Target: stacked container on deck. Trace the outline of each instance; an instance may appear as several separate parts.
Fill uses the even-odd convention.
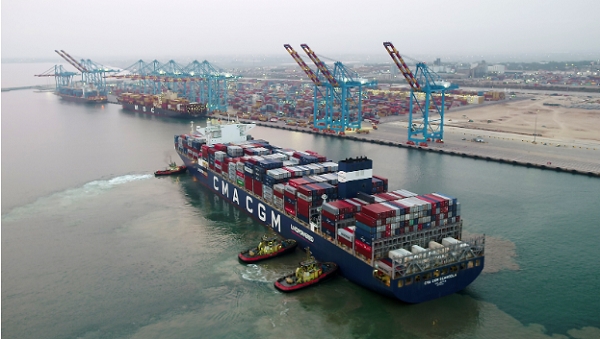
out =
[[[453,198],[437,193],[428,194],[419,196],[404,189],[392,192],[372,195],[370,199],[362,195],[358,196],[368,200],[371,204],[362,207],[360,211],[355,216],[356,220],[355,239],[355,250],[370,259],[372,251],[371,247],[373,240],[410,233],[458,222],[460,221],[460,204]]]
[[[321,214],[321,225],[319,225],[323,233],[333,238],[336,238],[336,232],[339,236],[342,231],[342,236],[346,240],[345,245],[350,248],[352,248],[351,242],[353,238],[353,230],[352,228],[344,230],[348,227],[353,227],[355,220],[354,216],[358,209],[357,205],[349,202],[347,198],[343,200],[337,200],[328,202],[323,204]]]
[[[174,138],[175,147],[179,150],[178,151],[186,155],[190,158],[197,160],[200,156],[202,147],[203,139],[195,138],[194,136],[186,135],[175,135]]]

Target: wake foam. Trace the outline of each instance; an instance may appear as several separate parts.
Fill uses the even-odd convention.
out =
[[[1,217],[3,221],[12,221],[44,211],[47,211],[56,208],[65,207],[81,200],[99,195],[117,186],[136,181],[148,179],[153,177],[153,175],[147,174],[140,175],[136,174],[131,174],[117,177],[105,180],[97,180],[89,182],[79,187],[57,192],[45,197],[41,197],[32,203],[14,208]]]

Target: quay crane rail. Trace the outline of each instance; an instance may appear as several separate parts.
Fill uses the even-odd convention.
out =
[[[424,62],[417,62],[415,76],[410,70],[397,50],[391,42],[384,42],[383,44],[389,54],[405,78],[411,88],[410,95],[409,125],[408,128],[408,143],[426,146],[428,141],[443,142],[443,133],[445,102],[445,91],[458,88],[456,84],[451,84],[442,80],[440,76],[430,70]]]

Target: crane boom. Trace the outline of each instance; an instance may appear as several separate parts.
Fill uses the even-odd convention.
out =
[[[421,91],[421,87],[411,71],[410,70],[399,53],[391,42],[384,42],[383,44],[386,49],[401,72],[406,79],[411,88],[416,91]]]
[[[60,51],[76,64],[84,70],[82,71],[89,72],[91,71],[89,70],[83,65],[71,56],[66,51],[62,50]]]
[[[291,45],[287,44],[284,44],[284,47],[294,59],[298,64],[304,72],[305,72],[315,85],[320,86],[322,85],[321,82],[316,75],[306,64],[301,58]]]
[[[305,52],[325,77],[328,81],[333,87],[339,87],[339,83],[337,81],[329,71],[325,65],[310,48],[307,44],[301,44],[301,46]]]
[[[55,52],[77,69],[79,71],[83,73],[83,72],[87,72],[87,69],[82,65],[65,52],[62,49],[61,51],[55,50]]]

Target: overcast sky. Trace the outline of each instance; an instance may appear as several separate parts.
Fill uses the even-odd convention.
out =
[[[146,60],[190,56],[201,60],[209,56],[228,55],[288,55],[282,45],[289,42],[299,52],[301,43],[307,43],[318,55],[333,56],[349,54],[387,55],[381,42],[392,41],[402,55],[464,55],[488,57],[492,55],[559,54],[584,53],[600,57],[600,0],[423,0],[419,1],[355,0],[338,1],[240,0],[185,1],[171,0],[105,0],[101,1],[69,0],[1,0],[1,35],[2,58],[54,58],[54,49],[63,49],[77,58],[89,58],[93,60],[122,57]]]

